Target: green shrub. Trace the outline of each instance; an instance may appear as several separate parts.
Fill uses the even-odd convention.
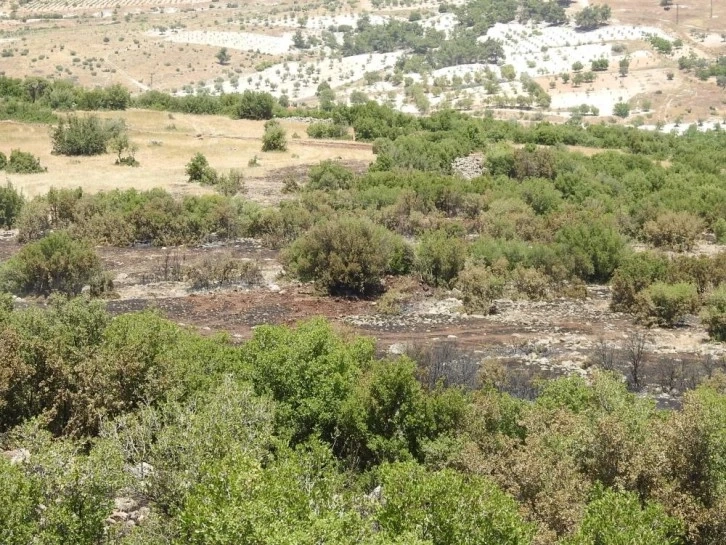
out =
[[[236,113],[237,118],[241,119],[260,120],[272,119],[275,104],[275,100],[273,96],[265,92],[255,92],[248,90],[241,95]]]
[[[4,263],[0,271],[0,284],[3,290],[19,295],[29,294],[47,296],[54,292],[58,292],[69,295],[79,294],[84,285],[88,284],[101,270],[100,260],[91,246],[83,241],[73,239],[66,231],[59,231],[51,234],[37,241],[26,245],[14,256]]]
[[[33,429],[32,423],[18,432],[16,440],[27,452],[33,463],[13,465],[4,459],[0,459],[0,487],[13,501],[4,501],[0,507],[0,540],[5,545],[19,545],[36,541],[42,543],[73,543],[79,545],[93,545],[105,539],[107,519],[113,511],[112,494],[124,484],[123,461],[117,450],[107,445],[95,445],[86,452],[70,439],[54,440],[49,434]]]
[[[350,189],[354,178],[353,172],[336,161],[326,160],[312,167],[309,172],[309,181],[307,187],[312,189],[328,191],[340,189]]]
[[[719,218],[715,223],[713,229],[717,242],[722,244],[726,244],[726,218]]]
[[[2,170],[6,168],[7,164],[7,156],[2,152],[0,152],[0,170]]]
[[[316,122],[309,125],[307,129],[307,133],[311,138],[320,139],[344,139],[348,137],[348,128],[345,126],[340,124],[327,122]]]
[[[530,300],[537,301],[544,300],[548,298],[550,280],[547,275],[535,269],[517,266],[512,274],[512,282],[514,287],[518,294],[522,295]]]
[[[237,195],[237,194],[246,192],[246,188],[243,175],[241,171],[236,169],[231,169],[229,173],[225,175],[218,175],[214,186],[217,191],[223,195],[230,197]]]
[[[637,297],[640,292],[655,282],[664,281],[668,278],[670,267],[669,261],[665,256],[650,252],[635,253],[625,257],[613,275],[611,286],[612,295],[611,308],[616,311],[623,312],[637,312]]]
[[[682,323],[686,315],[694,313],[698,310],[699,300],[696,288],[693,284],[685,283],[669,284],[662,282],[657,282],[644,289],[638,297],[639,317],[646,322],[653,322],[660,326],[671,327]]]
[[[626,102],[619,102],[614,105],[613,110],[614,115],[623,118],[627,118],[630,114],[630,105]]]
[[[25,204],[21,209],[16,221],[16,225],[18,229],[18,241],[23,243],[39,239],[43,236],[51,229],[50,216],[50,207],[47,200],[36,198]]]
[[[406,543],[429,543],[433,545],[442,545],[467,542],[492,545],[528,545],[532,542],[535,531],[533,525],[524,521],[513,498],[501,490],[487,478],[479,476],[467,476],[450,469],[430,472],[422,466],[411,463],[400,463],[381,466],[380,473],[384,499],[377,517],[383,535],[408,535]]]
[[[294,242],[284,255],[284,261],[291,272],[304,281],[312,280],[332,294],[346,294],[371,295],[381,290],[381,277],[390,270],[395,248],[395,235],[365,219],[353,218],[334,219],[313,227],[310,231]]]
[[[210,179],[210,171],[213,171],[210,166],[206,157],[201,152],[197,152],[187,164],[185,168],[185,171],[188,177],[189,182],[203,183],[206,180]]]
[[[708,331],[710,337],[717,341],[726,342],[726,286],[722,286],[709,295],[706,301],[704,310],[702,314],[702,320]]]
[[[16,220],[24,204],[24,199],[22,195],[18,193],[16,189],[8,182],[5,187],[0,187],[0,227],[11,228],[15,225]]]
[[[493,301],[502,296],[505,284],[504,279],[494,274],[489,268],[478,266],[465,268],[459,275],[455,286],[461,291],[463,303],[465,310],[470,313],[480,313],[489,314],[494,310]]]
[[[45,172],[48,170],[41,166],[39,159],[29,152],[24,152],[16,149],[11,151],[10,157],[5,168],[8,173],[24,174],[28,174]]]
[[[256,393],[271,397],[277,404],[274,411],[278,426],[287,433],[291,432],[293,441],[300,441],[319,433],[322,439],[332,442],[338,438],[342,407],[356,386],[362,369],[369,364],[375,353],[373,342],[365,338],[345,339],[334,333],[330,324],[320,318],[303,322],[295,328],[275,326],[262,326],[256,329],[252,338],[242,349],[242,361],[250,368],[251,380]]]
[[[588,281],[608,281],[620,262],[625,244],[621,236],[612,226],[596,221],[587,223],[577,223],[563,227],[557,234],[557,240],[562,246],[565,254],[571,257],[574,261],[575,272],[582,279]]]
[[[704,229],[704,223],[699,217],[687,212],[669,212],[658,215],[654,220],[646,222],[643,227],[643,235],[646,240],[657,247],[661,247],[677,251],[688,251],[692,249],[697,238]]]
[[[113,138],[122,135],[126,130],[123,121],[113,121],[109,120],[103,121],[94,115],[79,117],[71,114],[67,119],[61,119],[58,125],[51,132],[51,138],[53,146],[53,153],[72,156],[84,156],[97,155],[106,153],[108,142]]]
[[[310,211],[297,201],[283,201],[278,208],[265,208],[255,217],[249,230],[249,235],[261,238],[264,245],[273,248],[280,248],[292,242],[310,229],[316,219]]]
[[[468,250],[466,243],[459,237],[453,236],[442,230],[427,233],[422,238],[416,253],[416,261],[415,268],[425,282],[433,286],[452,287],[459,273],[464,267]]]
[[[280,123],[274,120],[270,120],[265,123],[265,131],[262,140],[263,143],[262,148],[262,152],[273,151],[283,151],[287,150],[287,145],[286,132],[280,124]]]
[[[600,486],[595,492],[597,497],[588,503],[582,522],[576,534],[564,540],[562,545],[581,545],[627,543],[632,544],[641,544],[678,545],[684,542],[684,530],[682,522],[677,518],[669,516],[663,506],[657,503],[642,501],[636,493],[611,490]]]

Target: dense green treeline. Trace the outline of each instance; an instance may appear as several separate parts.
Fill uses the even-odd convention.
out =
[[[497,390],[500,375],[494,366],[482,366],[477,388],[465,391],[446,375],[434,384],[424,379],[434,369],[407,357],[377,360],[372,341],[336,332],[324,321],[310,321],[295,328],[262,326],[247,343],[233,347],[224,336],[204,338],[149,312],[110,317],[99,304],[81,300],[51,299],[46,309],[13,310],[7,299],[0,310],[0,351],[5,362],[0,380],[0,447],[15,454],[13,463],[0,456],[0,493],[6,501],[0,502],[0,540],[7,545],[116,543],[120,545],[262,543],[449,544],[453,543],[524,544],[719,544],[726,538],[726,381],[718,374],[685,396],[682,410],[658,411],[652,401],[630,394],[618,377],[595,371],[590,384],[577,377],[539,383],[534,401],[519,400]],[[144,515],[131,527],[113,513],[119,496],[143,505]]]

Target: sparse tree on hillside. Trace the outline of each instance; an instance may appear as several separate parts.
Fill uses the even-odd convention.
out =
[[[629,72],[630,60],[628,57],[624,57],[619,63],[619,72],[621,76],[621,77],[625,77],[628,73]]]
[[[228,64],[231,59],[231,57],[226,47],[222,47],[218,52],[216,55],[217,61],[218,59],[219,64],[224,65]]]
[[[575,23],[578,28],[584,30],[590,30],[598,27],[607,24],[611,16],[612,12],[611,8],[607,5],[603,4],[599,5],[588,6],[575,15]]]

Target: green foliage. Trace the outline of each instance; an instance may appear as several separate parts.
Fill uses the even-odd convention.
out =
[[[13,227],[20,212],[25,202],[23,196],[8,182],[5,187],[0,187],[0,226],[9,229]]]
[[[681,323],[687,315],[695,313],[699,307],[699,300],[697,291],[694,285],[686,283],[669,284],[662,282],[655,282],[643,290],[640,294],[638,304],[640,308],[639,314],[644,321],[654,320],[658,325],[672,327]]]
[[[613,113],[617,116],[623,118],[627,118],[630,114],[630,105],[626,102],[617,102],[613,107]]]
[[[134,143],[130,141],[126,132],[115,136],[110,139],[108,146],[112,152],[116,153],[117,157],[115,164],[119,166],[129,166],[136,167],[141,166],[137,159],[136,161],[135,155],[138,150],[138,146]]]
[[[355,512],[347,496],[340,494],[342,487],[341,477],[336,471],[336,462],[322,446],[311,444],[291,452],[284,451],[275,462],[264,467],[256,460],[233,455],[217,464],[207,464],[203,480],[191,492],[180,514],[181,532],[184,542],[197,545],[220,545],[228,543],[252,544],[332,542],[347,545],[371,542],[363,538],[372,532],[366,529],[360,515]]]
[[[516,503],[486,478],[473,476],[467,477],[448,469],[432,472],[414,464],[407,463],[381,466],[380,472],[384,501],[377,516],[383,532],[395,535],[409,532],[421,540],[427,540],[434,545],[471,542],[475,543],[523,545],[531,543],[534,533],[533,527],[522,519],[518,512]]]
[[[307,186],[308,189],[330,191],[341,189],[350,189],[354,176],[352,171],[339,163],[331,160],[326,160],[312,167],[308,173],[309,179]]]
[[[124,246],[137,242],[147,242],[161,246],[170,246],[201,241],[214,234],[222,239],[241,237],[257,213],[256,208],[240,200],[217,195],[191,196],[178,199],[161,189],[142,192],[131,190],[85,195],[79,190],[51,190],[47,196],[38,197],[24,206],[17,221],[21,241],[35,240],[51,229],[67,229],[77,236],[89,239],[95,243]],[[217,189],[221,181],[217,178]]]
[[[726,244],[726,218],[721,218],[717,220],[713,227],[714,233],[718,242],[722,244]]]
[[[655,282],[667,280],[669,272],[669,263],[667,257],[649,252],[640,254],[633,254],[625,256],[616,270],[612,279],[612,298],[611,305],[614,310],[624,312],[633,312],[637,310],[638,302],[637,298],[640,292]]]
[[[494,300],[502,296],[505,284],[504,279],[495,275],[491,270],[485,267],[467,267],[459,275],[456,284],[457,288],[461,291],[464,307],[467,312],[488,314],[492,312]]]
[[[36,242],[26,245],[14,256],[4,264],[0,270],[0,284],[3,290],[20,295],[36,295],[47,296],[54,292],[70,295],[79,294],[83,286],[89,283],[100,271],[100,261],[93,248],[83,241],[75,240],[66,231],[52,233]]]
[[[338,124],[326,122],[317,122],[309,125],[307,129],[307,133],[311,138],[320,139],[346,139],[348,136],[348,129],[346,126]]]
[[[7,165],[7,157],[4,153],[0,152],[0,170],[4,170]]]
[[[599,58],[601,59],[596,59],[591,62],[592,71],[607,71],[609,64],[608,58]]]
[[[240,96],[236,112],[237,119],[267,120],[272,118],[275,104],[275,99],[269,93],[259,92],[255,92],[247,90]]]
[[[108,445],[96,444],[86,454],[69,440],[53,441],[48,434],[32,429],[32,425],[18,431],[14,439],[17,445],[27,450],[30,461],[14,467],[0,458],[0,480],[6,493],[12,494],[12,501],[2,502],[0,509],[0,539],[9,545],[33,542],[46,543],[92,545],[104,539],[105,532],[104,521],[110,516],[112,509],[111,493],[123,483],[122,461],[116,450]]]
[[[416,379],[414,362],[406,359],[375,363],[360,381],[359,385],[343,406],[341,418],[341,430],[346,454],[363,465],[385,461],[421,459],[424,440],[432,437],[436,431],[432,406],[428,403],[420,384]]]
[[[6,172],[18,174],[28,174],[45,172],[48,170],[41,166],[39,159],[29,152],[25,152],[15,149],[11,151],[10,157],[5,167]]]
[[[573,258],[578,276],[585,280],[607,281],[619,264],[623,253],[624,243],[622,238],[614,228],[604,223],[594,221],[587,223],[578,223],[565,226],[558,232],[557,237],[558,242],[563,245],[565,252]]]
[[[170,510],[182,508],[188,493],[205,478],[205,470],[229,456],[260,459],[269,447],[273,436],[274,413],[272,404],[266,399],[256,396],[249,386],[237,382],[228,376],[223,378],[208,391],[195,393],[187,399],[164,403],[156,407],[147,406],[136,412],[128,413],[105,425],[101,431],[103,438],[120,444],[126,461],[134,466],[149,464],[153,468],[144,479],[147,484],[146,491],[161,508]]]
[[[125,133],[125,127],[123,122],[103,121],[94,115],[79,117],[75,115],[70,115],[65,119],[61,119],[58,125],[51,130],[51,137],[53,148],[53,153],[73,156],[106,154],[108,144],[111,139]]]
[[[262,140],[263,144],[262,147],[262,151],[266,152],[271,151],[286,151],[287,147],[286,131],[282,127],[279,122],[273,120],[265,122],[265,131]]]
[[[231,59],[231,56],[228,51],[227,47],[223,47],[216,53],[215,57],[218,61],[220,65],[224,65],[228,64]]]
[[[214,172],[209,165],[207,158],[200,152],[197,152],[185,167],[185,171],[188,177],[188,181],[191,182],[203,183],[213,176],[209,172]]]
[[[657,51],[662,54],[669,55],[673,52],[673,42],[664,38],[660,37],[656,35],[652,35],[647,39],[653,47]]]
[[[454,284],[459,273],[464,267],[468,249],[466,243],[457,236],[452,236],[444,230],[430,232],[423,236],[416,252],[416,258],[415,269],[425,282],[434,286],[450,287]]]
[[[717,341],[726,342],[726,286],[722,286],[709,295],[704,306],[704,311],[702,315],[702,320],[706,327],[710,337]]]
[[[587,30],[596,28],[602,25],[607,24],[611,16],[612,9],[607,4],[600,4],[598,5],[591,5],[584,8],[575,15],[575,23],[578,28]]]
[[[367,220],[355,218],[343,218],[326,222],[316,226],[293,243],[284,256],[285,261],[290,271],[304,281],[314,280],[319,286],[332,294],[348,294],[371,295],[381,290],[381,277],[390,270],[391,261],[398,256],[393,251],[400,245],[395,243],[396,239],[393,234]]]
[[[330,325],[320,320],[314,320],[301,324],[295,329],[267,326],[257,328],[251,341],[245,345],[242,351],[242,360],[249,370],[256,393],[270,396],[277,404],[275,419],[278,427],[284,435],[289,434],[294,442],[304,441],[308,437],[317,435],[331,443],[335,441],[343,405],[352,392],[362,370],[373,357],[375,349],[370,341],[361,338],[349,343],[332,332]]]
[[[612,545],[647,545],[651,544],[678,545],[684,543],[683,529],[678,520],[668,516],[661,505],[649,502],[642,506],[637,494],[599,489],[597,493],[598,497],[589,503],[582,523],[576,535],[564,541],[565,545],[594,545],[600,543],[606,543]]]

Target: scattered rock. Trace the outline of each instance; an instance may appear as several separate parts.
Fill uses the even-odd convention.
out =
[[[0,454],[9,461],[11,465],[18,465],[24,463],[30,459],[30,454],[28,450],[23,448],[18,449],[3,451]]]
[[[482,175],[485,170],[483,156],[479,154],[474,154],[469,156],[457,158],[452,162],[451,166],[453,174],[458,175],[468,180],[476,178]]]

